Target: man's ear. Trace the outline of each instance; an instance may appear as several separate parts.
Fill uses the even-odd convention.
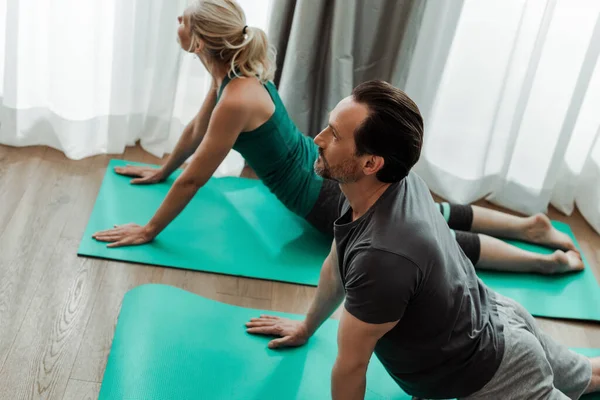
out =
[[[363,164],[363,174],[368,175],[376,174],[376,173],[383,168],[385,162],[383,157],[378,156],[374,155],[369,155],[365,157]]]

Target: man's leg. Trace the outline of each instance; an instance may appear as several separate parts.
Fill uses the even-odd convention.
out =
[[[600,392],[600,357],[596,357],[589,360],[592,366],[592,377],[588,386],[585,392],[586,394],[589,393]]]
[[[482,389],[471,395],[460,400],[509,399],[547,400],[568,400],[567,396],[554,385],[553,371],[540,343],[533,334],[510,318],[505,315],[501,318],[505,326],[504,331],[505,345],[504,356],[499,368],[493,378]]]
[[[527,310],[514,300],[501,296],[496,293],[497,301],[502,308],[510,310],[514,313],[516,319],[522,322],[524,328],[531,332],[534,337],[538,340],[545,354],[545,356],[552,370],[554,387],[559,390],[571,399],[577,399],[585,392],[599,389],[600,368],[598,359],[591,360],[584,356],[574,352],[555,341],[538,327],[535,320]]]

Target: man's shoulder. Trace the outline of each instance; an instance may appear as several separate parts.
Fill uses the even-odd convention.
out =
[[[422,179],[415,173],[411,172],[405,179],[402,185],[398,185],[374,215],[371,239],[374,247],[391,251],[414,262],[418,265],[428,264],[426,255],[433,255],[436,251],[439,231],[441,223],[439,217],[439,213],[429,190]]]
[[[370,274],[374,273],[379,274],[390,270],[397,271],[399,267],[410,268],[415,268],[420,269],[416,261],[410,255],[396,249],[379,247],[375,245],[369,245],[355,250],[352,257],[351,268],[352,272],[362,274]]]
[[[393,207],[390,208],[390,205],[398,204],[398,201],[408,197],[412,199],[427,200],[431,201],[432,199],[431,194],[425,181],[414,171],[410,171],[406,177],[400,181],[392,183],[390,185],[384,194],[385,199],[381,203],[388,203],[378,208],[377,212],[384,212],[397,211],[397,209]],[[342,215],[348,211],[350,207],[350,204],[347,198],[343,194],[339,197],[338,206],[339,215]]]
[[[377,206],[375,212],[375,219],[378,226],[387,226],[397,230],[410,229],[408,222],[426,222],[423,218],[428,211],[433,207],[435,203],[427,186],[419,176],[412,172],[401,181],[393,184],[389,187],[384,199]]]

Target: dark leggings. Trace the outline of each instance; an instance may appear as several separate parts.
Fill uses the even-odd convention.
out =
[[[440,211],[454,235],[456,240],[463,251],[475,266],[479,260],[481,248],[480,241],[478,234],[470,232],[472,226],[473,216],[473,208],[469,205],[465,205],[442,202],[443,203],[437,203]],[[317,200],[313,208],[304,218],[318,230],[327,235],[333,236],[333,225],[337,217],[341,203],[341,191],[337,182],[331,180],[325,179]]]
[[[469,205],[456,204],[444,202],[437,203],[440,210],[450,229],[452,230],[459,245],[465,254],[475,266],[479,260],[481,251],[480,236],[476,233],[470,232],[472,227],[473,217],[473,208]]]

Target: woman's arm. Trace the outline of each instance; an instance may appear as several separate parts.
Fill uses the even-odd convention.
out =
[[[98,232],[92,236],[99,241],[113,242],[107,247],[114,247],[143,244],[152,240],[179,215],[196,193],[210,178],[228,154],[240,133],[244,130],[251,113],[250,108],[245,100],[240,96],[232,96],[223,99],[215,108],[209,121],[204,139],[200,143],[192,160],[171,187],[165,199],[152,219],[144,226],[130,224],[116,227],[106,231]]]
[[[215,82],[213,80],[213,87],[206,96],[200,109],[196,115],[188,124],[183,131],[175,147],[161,168],[133,166],[116,167],[114,171],[122,175],[130,176],[134,178],[130,183],[137,184],[148,184],[160,182],[166,179],[176,170],[196,151],[204,136],[207,130],[211,116],[216,104],[217,96],[217,90]]]
[[[208,127],[206,136],[200,145],[193,160],[174,183],[163,203],[155,215],[147,225],[151,235],[156,236],[178,215],[201,187],[208,181],[231,150],[239,134],[243,130],[249,115],[248,110],[239,100],[231,98],[222,103],[215,110]]]
[[[161,169],[165,178],[169,176],[187,160],[198,148],[208,129],[210,119],[216,104],[217,98],[217,89],[213,80],[213,87],[207,95],[198,113],[184,130],[177,144]]]

